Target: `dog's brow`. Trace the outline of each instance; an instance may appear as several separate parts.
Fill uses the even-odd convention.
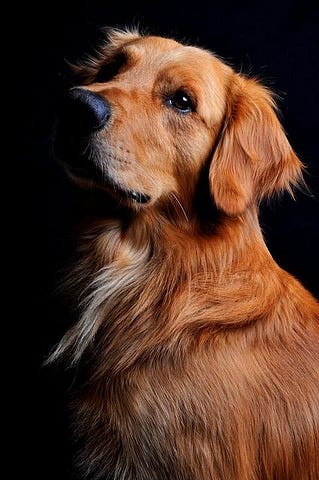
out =
[[[122,48],[122,53],[126,58],[126,62],[130,64],[136,63],[137,61],[141,59],[143,55],[142,51],[138,46],[129,44],[123,47]]]

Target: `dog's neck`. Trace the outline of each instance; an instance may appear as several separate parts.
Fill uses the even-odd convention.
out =
[[[80,263],[76,266],[78,282],[74,282],[74,274],[72,274],[72,282],[77,300],[79,288],[88,291],[88,285],[104,271],[113,272],[107,276],[114,278],[114,282],[122,280],[130,282],[129,278],[139,276],[138,288],[142,289],[148,285],[150,278],[159,278],[163,291],[170,291],[172,285],[185,281],[193,287],[204,281],[212,286],[239,285],[251,284],[264,279],[265,283],[276,282],[277,277],[281,275],[281,269],[276,264],[268,250],[263,238],[258,219],[257,208],[251,208],[240,217],[226,217],[220,216],[204,226],[195,219],[180,217],[173,220],[163,215],[145,210],[134,215],[114,215],[113,219],[99,218],[91,227],[81,247]]]
[[[127,263],[140,261],[140,267],[153,265],[158,269],[160,264],[168,259],[174,259],[174,267],[178,273],[185,270],[191,274],[212,273],[217,277],[251,268],[255,271],[261,268],[266,261],[271,261],[271,256],[265,244],[260,227],[256,208],[251,208],[239,217],[226,217],[221,214],[204,223],[196,217],[188,216],[169,217],[158,212],[152,210],[124,216],[120,214],[111,220],[100,219],[94,223],[90,230],[87,243],[88,255],[92,249],[100,260],[97,269],[102,268],[114,261],[126,258]],[[252,259],[253,265],[248,265]]]
[[[243,328],[262,317],[264,323],[269,318],[274,318],[274,309],[280,315],[281,301],[292,284],[294,289],[302,287],[276,264],[267,249],[260,230],[256,208],[239,217],[211,226],[210,233],[198,231],[199,226],[186,221],[181,224],[174,224],[168,219],[150,215],[138,216],[124,219],[99,220],[91,230],[82,249],[80,261],[70,274],[69,283],[79,304],[79,291],[84,292],[83,310],[76,328],[69,331],[53,354],[53,359],[68,351],[72,351],[73,362],[77,363],[92,344],[96,352],[103,351],[103,372],[110,368],[119,371],[135,362],[137,355],[147,355],[166,345],[168,350],[182,344],[185,349],[192,341],[192,332],[197,332],[196,338],[211,338],[215,328]],[[298,309],[297,299],[294,306],[290,301],[295,316]]]

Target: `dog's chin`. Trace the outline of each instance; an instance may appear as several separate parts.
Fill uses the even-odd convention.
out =
[[[65,170],[72,181],[82,188],[87,189],[95,189],[102,190],[112,197],[116,200],[123,202],[129,205],[143,205],[151,202],[151,197],[147,194],[143,192],[126,188],[110,179],[97,169],[85,167],[72,167],[64,165]]]

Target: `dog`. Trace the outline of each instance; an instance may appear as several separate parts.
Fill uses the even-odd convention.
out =
[[[75,432],[82,439],[78,462],[82,478],[98,480],[319,480],[319,303],[297,280],[277,265],[265,245],[258,219],[258,207],[263,200],[301,185],[303,166],[292,149],[277,117],[274,96],[259,80],[241,74],[207,50],[167,38],[144,35],[135,30],[111,30],[95,56],[74,67],[81,80],[67,92],[58,116],[53,147],[68,176],[83,189],[98,193],[99,204],[106,208],[103,215],[93,216],[79,245],[78,259],[65,282],[79,317],[50,355],[49,362],[62,361],[80,372],[73,404]]]

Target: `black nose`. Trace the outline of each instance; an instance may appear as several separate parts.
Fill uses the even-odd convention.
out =
[[[79,133],[90,133],[104,127],[107,123],[111,115],[111,109],[109,103],[100,95],[80,87],[76,87],[69,90],[63,102],[60,110],[59,121],[63,123],[65,128],[72,130]]]

